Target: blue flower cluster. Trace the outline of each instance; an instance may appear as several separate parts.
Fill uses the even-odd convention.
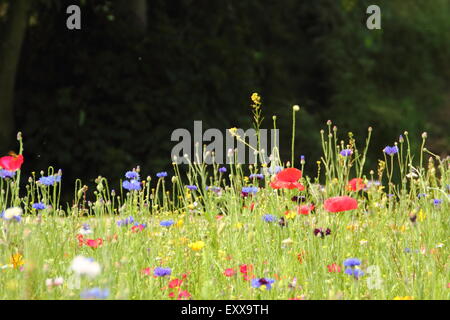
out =
[[[0,178],[4,179],[9,178],[13,178],[15,176],[16,172],[14,171],[9,171],[4,169],[0,169]]]
[[[264,221],[269,223],[277,221],[277,217],[271,214],[266,214],[262,217]]]
[[[42,210],[46,209],[46,205],[44,203],[40,202],[39,203],[35,203],[32,205],[32,209],[33,208],[36,210]]]
[[[399,152],[397,151],[399,151],[397,146],[389,147],[391,146],[387,146],[383,149],[384,150],[382,151],[388,155],[392,156],[397,153]]]
[[[169,268],[158,267],[154,269],[154,275],[158,277],[170,276],[171,274],[171,269]]]
[[[83,299],[106,299],[109,295],[109,290],[107,289],[101,289],[97,287],[92,289],[84,290],[85,291],[81,292],[80,297]]]
[[[267,291],[271,289],[271,285],[276,281],[274,279],[264,278],[255,278],[257,279],[252,279],[251,286],[254,288],[259,288],[264,285]]]
[[[61,181],[61,175],[52,175],[50,176],[43,176],[38,180],[42,185],[51,186],[57,183],[60,183]]]
[[[130,191],[137,190],[135,191],[141,190],[141,184],[139,181],[140,177],[138,173],[135,171],[128,171],[127,173],[126,171],[125,177],[130,180],[127,180],[123,181],[122,186],[125,189],[129,191]]]
[[[345,274],[353,276],[357,279],[365,274],[364,273],[362,270],[354,267],[361,265],[361,261],[359,259],[355,258],[349,258],[344,261],[344,266],[346,267]]]
[[[117,221],[117,225],[120,227],[122,226],[126,226],[135,222],[134,218],[131,216],[129,216],[129,217],[122,220]]]
[[[174,221],[172,220],[165,220],[160,222],[160,226],[167,227],[169,227],[173,225],[174,223]]]
[[[167,172],[160,172],[155,175],[159,178],[167,177],[168,173],[167,175]]]
[[[350,149],[344,149],[340,151],[340,155],[346,157],[351,156],[353,153],[354,152]]]

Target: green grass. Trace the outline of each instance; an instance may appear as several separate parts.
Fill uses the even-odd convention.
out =
[[[62,206],[59,202],[60,182],[48,187],[40,184],[36,175],[32,174],[25,189],[18,190],[19,173],[12,179],[0,179],[0,211],[19,205],[24,211],[20,222],[3,220],[0,257],[0,299],[79,299],[83,290],[96,287],[110,289],[109,299],[171,299],[168,294],[179,290],[167,288],[170,280],[187,275],[181,286],[194,299],[391,299],[398,297],[412,297],[416,299],[446,299],[450,298],[449,257],[449,158],[442,159],[425,149],[425,134],[418,164],[414,167],[415,159],[410,153],[408,135],[398,143],[399,153],[386,157],[378,166],[364,175],[364,164],[371,131],[362,152],[358,152],[351,134],[347,143],[341,142],[329,122],[327,135],[322,133],[324,154],[315,177],[305,176],[299,181],[306,186],[305,191],[273,190],[269,185],[273,175],[267,174],[263,180],[249,179],[249,173],[268,169],[260,165],[247,166],[230,164],[227,173],[219,174],[218,165],[190,164],[186,184],[198,186],[198,191],[187,190],[176,164],[173,177],[145,179],[141,190],[128,192],[119,186],[112,191],[105,178],[96,178],[96,191],[89,190],[78,180],[75,185],[73,203]],[[93,258],[102,266],[101,274],[94,278],[81,276],[79,284],[70,267],[73,259],[80,255]],[[328,213],[323,206],[324,199],[339,195],[348,195],[358,200],[358,209],[339,213]],[[254,265],[249,277],[276,279],[270,290],[253,288],[250,281],[246,281],[239,269],[242,264]],[[94,233],[84,236],[91,239],[102,238],[103,244],[97,248],[80,245],[77,236],[86,222]],[[344,273],[343,261],[348,258],[359,258],[362,263],[358,268],[366,273],[358,279]],[[308,215],[297,215],[297,204],[291,197],[300,195],[305,196],[305,203],[315,203],[316,210]],[[350,191],[346,185],[352,177],[362,177],[366,183],[377,180],[382,185],[372,185],[365,190]],[[130,216],[147,226],[141,232],[133,232],[130,226],[118,226],[116,222]],[[156,278],[152,276],[154,267],[171,267],[172,277]],[[264,222],[265,213],[286,218],[287,225]],[[243,186],[259,186],[258,193],[244,198],[240,193]],[[64,284],[48,288],[45,280],[63,276]],[[314,228],[332,229],[330,235],[322,237],[314,236]],[[30,206],[38,201],[50,207],[38,212]],[[348,158],[338,154],[343,148],[351,148],[354,153]],[[327,265],[338,264],[342,272],[328,272]],[[198,251],[189,245],[201,240],[206,245]],[[171,219],[176,223],[169,227],[160,226],[160,221]],[[228,278],[223,271],[232,267],[237,274]],[[221,193],[205,190],[207,186],[220,186]],[[11,264],[12,255],[23,261]],[[399,175],[399,184],[394,183],[394,174]],[[151,276],[142,272],[151,267]],[[413,171],[418,177],[407,177]],[[443,200],[435,205],[433,199]],[[419,198],[420,192],[427,195]]]

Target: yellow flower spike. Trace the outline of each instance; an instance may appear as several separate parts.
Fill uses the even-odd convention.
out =
[[[253,93],[251,96],[251,100],[252,100],[254,104],[261,104],[261,98],[258,93]]]
[[[425,220],[426,218],[426,214],[424,213],[422,209],[421,209],[418,214],[418,221],[421,222]]]

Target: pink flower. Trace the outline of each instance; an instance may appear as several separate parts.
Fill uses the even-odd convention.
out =
[[[224,271],[224,275],[228,277],[234,276],[236,273],[234,269],[230,268],[229,268]]]

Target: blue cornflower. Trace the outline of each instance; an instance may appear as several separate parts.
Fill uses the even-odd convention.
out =
[[[258,188],[256,187],[243,187],[242,190],[242,194],[245,196],[249,194],[254,194],[258,192]]]
[[[50,186],[55,184],[61,182],[61,175],[54,175],[50,176],[42,176],[38,181],[43,185]]]
[[[14,171],[9,171],[4,169],[0,169],[0,178],[6,179],[7,178],[13,178],[15,176],[16,172]]]
[[[300,161],[304,163],[305,161],[305,156],[303,155],[300,156]]]
[[[171,274],[171,270],[170,268],[166,268],[158,267],[154,269],[154,275],[158,277],[170,276]]]
[[[122,184],[123,188],[129,190],[129,191],[134,190],[141,190],[141,185],[139,181],[137,180],[129,180],[131,181],[125,180]]]
[[[444,200],[438,199],[433,199],[433,203],[435,206],[439,206],[443,201]]]
[[[268,169],[270,174],[276,174],[283,170],[283,167],[279,166],[273,166],[275,167],[271,167]]]
[[[360,265],[361,265],[361,261],[359,259],[355,258],[349,258],[344,261],[344,266],[347,267],[354,267]]]
[[[192,190],[197,190],[198,189],[197,186],[193,185],[188,185],[186,186],[189,190],[194,191]]]
[[[271,289],[271,285],[276,281],[274,279],[264,278],[260,278],[258,279],[252,279],[251,284],[252,287],[255,288],[259,288],[264,285],[266,288],[266,290],[270,290]]]
[[[174,224],[174,221],[172,220],[165,220],[160,222],[160,226],[167,227],[169,227]]]
[[[129,224],[133,223],[135,221],[133,217],[131,216],[129,216],[129,217],[122,220],[117,221],[117,225],[120,227],[121,226],[127,226]]]
[[[380,186],[381,184],[381,182],[379,181],[374,180],[370,180],[369,182],[368,180],[367,187],[369,188],[373,186]]]
[[[227,171],[226,167],[221,167],[217,170],[221,173],[226,173]]]
[[[411,253],[411,249],[409,248],[405,248],[404,251],[406,253]]]
[[[266,214],[262,217],[265,222],[273,222],[277,221],[277,217],[273,215],[269,214]]]
[[[419,193],[418,196],[418,198],[426,197],[428,195],[424,193]]]
[[[397,146],[389,147],[391,146],[387,146],[383,149],[384,150],[382,151],[388,155],[392,156],[397,153],[399,152],[397,151],[399,151]]]
[[[46,209],[46,205],[44,203],[40,202],[41,203],[35,203],[32,205],[32,209],[33,208],[37,210],[42,210]]]
[[[345,270],[345,274],[354,276],[357,280],[360,277],[364,275],[364,273],[363,271],[359,269],[348,268]]]
[[[344,149],[340,151],[340,155],[346,157],[347,157],[353,154],[353,151],[350,149]]]
[[[139,173],[138,173],[135,171],[130,171],[126,172],[125,176],[127,179],[131,179],[138,180],[140,179]]]
[[[248,177],[251,179],[256,179],[254,178],[259,179],[264,179],[264,175],[262,174],[252,174]]]
[[[85,291],[81,292],[80,297],[83,299],[106,299],[109,295],[109,290],[107,289],[101,289],[97,287],[92,289],[84,290]]]
[[[160,172],[155,175],[159,178],[167,177],[167,172]]]
[[[222,189],[220,187],[212,186],[206,186],[206,190],[210,190],[216,193],[219,193]]]

